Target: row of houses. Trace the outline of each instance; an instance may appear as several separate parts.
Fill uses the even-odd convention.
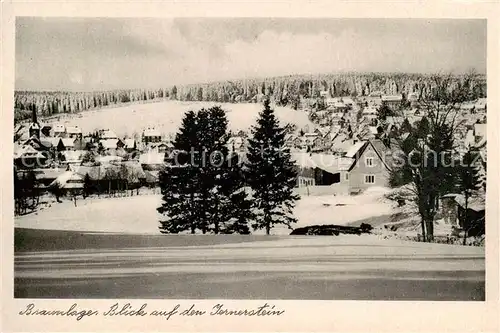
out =
[[[33,169],[37,180],[39,189],[43,190],[48,189],[56,185],[70,194],[74,195],[81,194],[85,185],[85,177],[89,177],[87,186],[93,191],[104,193],[104,192],[111,193],[118,190],[123,190],[136,189],[143,186],[152,187],[158,186],[159,170],[144,170],[141,164],[137,161],[114,161],[107,163],[103,163],[99,165],[69,165],[65,168],[43,168]]]

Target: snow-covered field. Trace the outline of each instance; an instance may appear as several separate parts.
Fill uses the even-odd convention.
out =
[[[148,236],[147,240],[138,235],[83,235],[75,233],[64,236],[49,237],[42,242],[31,235],[26,238],[37,242],[43,250],[15,253],[15,298],[117,298],[272,299],[374,300],[484,300],[485,267],[484,248],[376,239],[376,235],[331,237],[289,236],[254,236],[246,241],[232,241],[233,235],[176,235]],[[52,242],[76,244],[77,248],[57,246],[59,250],[48,250]],[[199,245],[200,239],[218,241],[211,244]],[[23,230],[19,237],[30,233]]]
[[[79,126],[84,133],[92,132],[97,129],[108,128],[114,131],[118,136],[133,135],[148,127],[155,127],[163,134],[176,133],[181,123],[183,115],[190,110],[196,111],[200,109],[218,105],[227,111],[230,129],[236,131],[241,130],[248,130],[250,126],[254,125],[259,113],[262,109],[262,105],[253,103],[229,104],[231,103],[195,102],[164,101],[155,103],[139,104],[134,104],[112,108],[82,112],[76,116],[68,117],[63,117],[59,120],[50,118],[49,124],[62,123],[68,126]],[[309,120],[306,112],[294,110],[288,107],[274,107],[275,111],[282,124],[289,123],[295,124],[300,128],[314,126]]]
[[[15,218],[15,227],[42,229],[124,233],[158,234],[158,222],[161,216],[155,211],[162,201],[160,195],[149,194],[122,198],[78,199],[76,208],[71,200],[66,200],[62,203],[53,203],[48,207],[36,213]],[[341,225],[376,216],[391,214],[394,210],[392,204],[381,199],[383,192],[373,191],[354,197],[337,195],[309,196],[302,196],[295,209],[295,215],[298,219],[298,223],[294,227],[301,227],[310,225],[333,224]],[[291,232],[285,228],[274,228],[271,233],[285,235]]]

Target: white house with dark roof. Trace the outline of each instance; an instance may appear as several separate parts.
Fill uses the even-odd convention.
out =
[[[161,133],[155,128],[153,127],[149,127],[143,131],[142,138],[143,142],[147,144],[152,142],[154,143],[159,142],[162,140]]]
[[[354,194],[359,193],[371,187],[384,187],[388,186],[389,174],[391,167],[391,148],[385,146],[382,142],[368,141],[362,141],[356,143],[349,148],[345,156],[340,156],[331,154],[301,153],[292,153],[292,159],[295,163],[298,169],[297,187],[310,186],[341,186],[347,193]]]
[[[114,139],[118,139],[118,137],[114,131],[107,129],[108,130],[103,130],[100,134],[100,139],[103,140]]]
[[[82,129],[77,126],[67,126],[66,129],[67,137],[72,138],[82,137]]]
[[[53,127],[53,135],[56,137],[64,137],[66,134],[66,127],[62,124],[55,124]]]

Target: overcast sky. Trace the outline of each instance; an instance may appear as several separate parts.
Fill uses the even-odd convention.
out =
[[[230,79],[309,73],[326,73],[342,71],[399,72],[464,72],[473,68],[480,73],[486,73],[486,21],[482,20],[308,19],[219,19],[71,18],[16,18],[16,90],[92,90],[130,88],[165,87],[174,84],[194,83]]]

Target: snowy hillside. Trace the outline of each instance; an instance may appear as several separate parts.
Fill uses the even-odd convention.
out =
[[[51,119],[49,124],[62,123],[73,126],[78,125],[84,133],[92,132],[97,129],[110,128],[119,136],[132,135],[136,132],[141,133],[143,129],[153,125],[163,134],[176,133],[180,125],[184,113],[191,110],[196,111],[200,109],[218,105],[227,111],[230,129],[234,131],[243,130],[248,130],[250,126],[254,125],[259,112],[263,109],[261,104],[242,103],[236,104],[205,102],[188,102],[167,101],[155,103],[126,105],[126,106],[84,112],[72,117],[64,117],[59,120]],[[314,126],[309,120],[306,112],[286,107],[275,107],[276,114],[282,124],[291,123],[301,128],[305,126]]]

